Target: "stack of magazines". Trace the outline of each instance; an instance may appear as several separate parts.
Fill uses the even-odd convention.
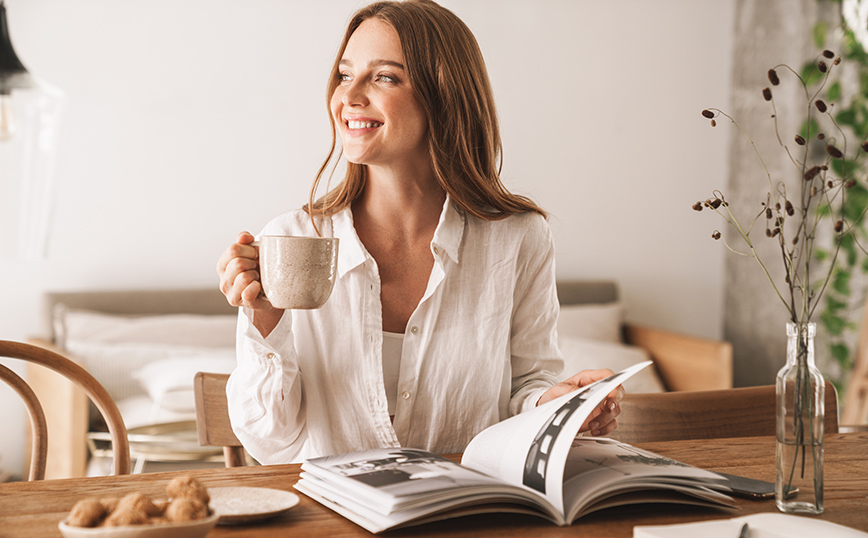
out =
[[[577,437],[579,429],[592,412],[623,381],[651,363],[645,362],[485,429],[472,440],[459,463],[426,451],[410,448],[385,448],[312,459],[303,464],[301,477],[295,488],[373,533],[463,515],[492,512],[512,512],[534,514],[564,526],[593,511],[619,505],[652,502],[673,502],[725,508],[733,507],[726,478],[608,438]]]

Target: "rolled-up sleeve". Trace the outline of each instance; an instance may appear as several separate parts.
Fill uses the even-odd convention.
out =
[[[558,349],[556,326],[559,309],[556,286],[555,257],[555,248],[550,228],[542,217],[535,215],[529,219],[529,226],[522,245],[516,278],[515,299],[510,343],[512,375],[509,411],[511,416],[535,407],[542,394],[557,382],[557,376],[563,369],[563,360]]]
[[[237,366],[230,377],[227,386],[227,395],[230,420],[234,432],[252,457],[263,464],[292,462],[302,450],[305,440],[305,414],[302,382],[291,329],[291,311],[286,311],[278,324],[267,338],[263,338],[252,323],[253,310],[242,308],[239,313],[237,332]]]

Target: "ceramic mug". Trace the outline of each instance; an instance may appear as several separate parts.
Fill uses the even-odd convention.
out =
[[[277,309],[315,309],[321,307],[330,296],[336,279],[337,268],[338,238],[264,235],[252,244],[259,249],[260,278],[264,297]]]

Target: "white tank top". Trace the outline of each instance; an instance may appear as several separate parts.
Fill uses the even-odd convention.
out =
[[[404,336],[402,333],[392,333],[383,331],[383,341],[382,358],[385,389],[387,398],[389,415],[394,416],[395,414],[398,390],[398,384],[400,372],[400,366]]]

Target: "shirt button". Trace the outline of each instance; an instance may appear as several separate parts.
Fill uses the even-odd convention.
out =
[[[433,249],[433,251],[435,255],[439,255],[439,251],[438,247],[435,246]]]
[[[404,400],[408,400],[409,399],[411,395],[409,391],[403,391],[401,395]]]
[[[413,326],[410,331],[411,331],[412,334],[417,334],[419,330],[418,326]]]
[[[270,360],[273,360],[278,356],[274,353],[269,353],[265,356]]]

